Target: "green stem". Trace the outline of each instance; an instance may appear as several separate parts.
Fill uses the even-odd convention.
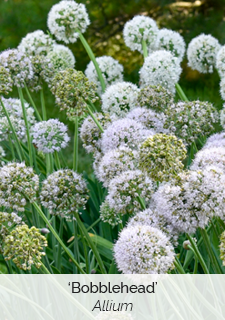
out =
[[[142,40],[142,47],[144,59],[145,58],[148,56],[147,45],[145,40]]]
[[[29,159],[30,166],[33,167],[33,153],[32,148],[33,148],[30,135],[29,128],[29,124],[27,118],[26,111],[25,107],[23,94],[22,89],[21,87],[18,87],[18,91],[21,102],[23,112],[23,116],[26,128],[27,140],[28,147]]]
[[[58,250],[56,264],[57,268],[61,271],[61,263],[62,251],[61,246],[62,245],[58,244]],[[60,239],[63,239],[63,232],[64,222],[64,218],[61,217],[60,219],[60,223],[59,234]]]
[[[145,204],[144,199],[139,196],[138,197],[138,201],[140,204],[142,209],[145,210],[146,208]]]
[[[45,274],[51,274],[48,269],[47,269],[43,263],[42,261],[41,263],[41,267],[43,270]]]
[[[24,84],[25,90],[32,106],[34,109],[37,117],[39,121],[42,121],[42,119],[38,110],[32,98],[28,88],[25,82]]]
[[[198,268],[198,261],[197,257],[195,257],[195,261],[194,270],[193,274],[197,274]]]
[[[4,112],[9,124],[10,128],[12,132],[12,134],[15,140],[15,144],[18,155],[21,162],[22,162],[24,158],[25,161],[25,158],[21,145],[19,141],[16,133],[10,119],[8,112],[3,103],[1,99],[0,98],[0,102]]]
[[[10,135],[9,133],[8,138],[9,144],[12,155],[13,160],[17,159],[15,157],[15,155],[14,149]]]
[[[73,170],[76,171],[78,170],[78,119],[77,115],[75,119],[75,123],[74,140],[74,147],[73,164]]]
[[[175,258],[174,263],[175,266],[179,274],[185,274],[185,272],[183,268],[180,264],[177,258]]]
[[[210,260],[212,264],[214,271],[217,274],[221,274],[223,273],[219,264],[216,258],[212,249],[208,234],[207,233],[205,229],[200,229],[201,234],[204,242],[205,244],[206,249],[209,255]]]
[[[47,153],[45,156],[46,162],[46,169],[47,177],[51,172],[51,165],[50,154]]]
[[[93,112],[97,112],[95,105],[92,103],[90,99],[88,99],[89,104],[92,108]]]
[[[47,119],[47,116],[46,111],[45,102],[43,89],[43,87],[40,91],[41,106],[42,110],[42,116],[44,121],[48,120]]]
[[[198,260],[200,263],[205,274],[209,274],[209,271],[201,254],[194,240],[191,236],[187,234],[188,235],[186,235],[191,244],[190,248],[194,254],[195,255],[195,259],[199,259]]]
[[[104,79],[101,71],[97,62],[94,54],[92,50],[84,37],[81,32],[80,32],[78,28],[76,31],[79,35],[79,37],[89,57],[93,63],[95,67],[99,80],[101,84],[102,90],[102,92],[104,92],[106,87]]]
[[[88,104],[86,105],[89,113],[92,118],[100,130],[102,134],[104,131],[104,130],[99,122],[96,118],[92,111],[91,110],[90,106]]]
[[[189,101],[181,87],[178,83],[175,84],[176,90],[181,100],[185,101]]]
[[[77,221],[75,220],[73,221],[74,233],[74,254],[75,258],[78,262],[79,263],[80,263],[79,252],[78,234],[77,229]],[[77,270],[74,270],[74,273],[77,273]]]
[[[56,166],[58,171],[59,169],[60,171],[61,167],[59,156],[57,151],[54,152]]]
[[[96,247],[85,227],[81,221],[78,213],[75,213],[76,220],[80,230],[83,234],[86,239],[86,240],[88,244],[92,250],[95,257],[99,265],[100,269],[102,273],[102,274],[106,274],[106,270],[102,260]]]
[[[44,221],[59,243],[67,254],[74,264],[75,264],[82,274],[86,274],[85,273],[80,266],[77,261],[76,261],[71,253],[65,245],[57,233],[49,222],[49,221],[41,209],[36,202],[33,202],[33,205],[34,207],[37,211],[40,216]]]

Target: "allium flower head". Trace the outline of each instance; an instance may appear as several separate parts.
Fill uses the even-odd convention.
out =
[[[154,131],[146,129],[142,124],[138,123],[134,120],[125,118],[113,122],[104,132],[102,135],[102,149],[103,153],[105,153],[121,146],[126,146],[134,149],[138,147],[139,144],[143,141],[149,136],[154,134]]]
[[[180,66],[179,59],[173,56],[171,52],[163,50],[159,50],[152,53],[146,58],[144,63],[142,67],[139,72],[140,74],[140,83],[142,88],[148,85],[161,85],[167,89],[172,93],[175,93],[175,85],[179,80],[182,70]]]
[[[25,123],[23,119],[18,119],[16,116],[12,115],[13,116],[10,115],[9,117],[12,125],[17,136],[19,140],[23,141],[21,142],[26,142],[27,137],[26,134],[26,128]],[[9,125],[9,123],[7,117],[0,117],[0,141],[6,141],[9,139],[9,135],[11,138],[13,133]]]
[[[164,215],[168,222],[181,232],[185,232],[190,234],[195,232],[198,227],[203,228],[208,224],[209,219],[215,216],[224,217],[225,207],[225,176],[220,168],[213,166],[207,166],[204,170],[184,172],[180,174],[178,179],[172,180],[169,182],[160,186],[158,190],[153,196],[155,208],[159,215]]]
[[[210,35],[208,35],[202,34],[192,39],[188,46],[187,50],[188,64],[192,69],[197,70],[202,73],[212,73],[213,71],[213,67],[215,66],[216,62],[216,57],[221,47],[221,46],[216,38],[215,38]]]
[[[110,56],[103,56],[101,57],[97,57],[96,60],[102,73],[105,83],[106,87],[107,87],[118,82],[122,82],[123,80],[123,67],[118,61],[114,59]],[[100,82],[94,65],[92,61],[90,61],[85,71],[85,74],[89,80],[90,81],[96,84],[98,94],[101,95],[102,93],[101,83]]]
[[[141,209],[140,198],[141,198],[147,203],[149,202],[152,195],[154,191],[155,185],[150,178],[146,176],[146,174],[139,170],[129,170],[131,171],[126,171],[117,176],[109,182],[108,195],[105,200],[108,201],[110,207],[115,209],[116,212],[120,214],[125,215],[126,213],[133,214]]]
[[[209,135],[214,129],[214,124],[218,122],[219,118],[218,112],[212,104],[208,102],[204,101],[205,102],[197,101],[190,102],[179,102],[175,104],[172,104],[165,109],[166,120],[163,128],[167,128],[177,136],[183,139],[187,143],[185,144],[190,144],[194,141],[200,136]]]
[[[86,101],[90,100],[93,104],[98,98],[96,94],[96,86],[92,83],[88,81],[88,80],[81,71],[77,71],[70,68],[57,73],[52,82],[51,90],[56,99],[56,103],[60,106],[60,110],[66,110],[67,115],[69,119],[73,119],[73,117],[79,116],[83,115],[86,111]]]
[[[100,209],[100,217],[103,222],[108,223],[113,227],[114,227],[120,223],[122,223],[122,214],[118,213],[115,209],[110,207],[109,203],[106,198],[106,200],[101,204]]]
[[[140,123],[148,129],[154,130],[157,133],[168,133],[168,129],[165,129],[164,126],[165,120],[166,118],[163,112],[156,112],[153,110],[142,107],[137,107],[131,111],[127,114],[126,118],[134,120],[139,123]]]
[[[63,0],[56,4],[53,5],[48,15],[47,25],[50,31],[57,39],[57,40],[62,41],[66,43],[72,43],[76,42],[79,36],[78,29],[81,33],[85,33],[87,27],[90,23],[88,15],[86,9],[85,5],[81,3],[77,3],[72,0]]]
[[[166,235],[158,229],[148,226],[141,226],[128,227],[123,229],[119,236],[119,238],[114,247],[114,255],[118,269],[125,274],[164,274],[173,269],[173,264],[175,257],[174,249]]]
[[[4,212],[0,212],[0,254],[4,253],[3,252],[3,246],[6,236],[8,236],[12,228],[16,226],[17,224],[21,224],[22,222],[22,218],[20,217],[15,213],[14,212],[10,213]]]
[[[158,29],[157,25],[155,21],[149,17],[138,15],[132,19],[127,22],[126,23],[124,27],[123,33],[125,44],[133,51],[137,50],[142,53],[142,41],[145,40],[147,45],[148,51],[153,51],[155,42],[158,31]]]
[[[220,84],[220,91],[221,97],[224,101],[225,99],[225,77],[221,79]],[[222,113],[223,115],[223,111],[222,109]]]
[[[218,52],[216,58],[216,67],[221,78],[224,78],[225,76],[225,46],[222,46]]]
[[[141,107],[144,107],[150,109],[154,109],[155,111],[162,112],[170,105],[175,102],[174,101],[174,95],[169,91],[162,86],[160,85],[155,85],[157,86],[151,85],[147,85],[149,86],[144,87],[140,90],[138,98],[138,102]]]
[[[46,180],[43,181],[42,189],[40,195],[41,202],[44,207],[49,209],[50,214],[57,215],[64,217],[68,220],[72,220],[74,212],[78,212],[79,209],[85,206],[88,198],[88,190],[85,182],[81,175],[69,169],[63,169],[55,172],[49,175]]]
[[[107,88],[105,93],[102,96],[102,108],[103,112],[110,113],[111,115],[115,114],[117,116],[121,118],[125,116],[130,110],[134,109],[137,105],[137,99],[139,91],[140,91],[137,86],[129,82],[119,82],[117,83],[112,85]]]
[[[74,68],[76,60],[72,51],[67,47],[63,45],[59,44],[54,44],[52,50],[52,51],[56,53],[64,60],[65,60],[70,67],[70,68]]]
[[[41,259],[45,254],[44,247],[47,247],[47,241],[45,237],[41,235],[38,229],[34,226],[30,228],[25,224],[24,225],[18,226],[6,237],[4,245],[4,253],[5,260],[11,260],[15,263],[18,268],[25,270],[31,270],[31,266],[33,265],[38,269],[41,265]]]
[[[39,189],[39,177],[34,172],[32,168],[28,167],[23,163],[19,163],[11,162],[0,168],[0,205],[9,209],[19,211],[24,211],[24,206],[25,208],[27,202],[26,197],[29,198],[29,201],[32,202],[36,200],[36,194]]]
[[[182,162],[186,157],[186,149],[182,141],[173,135],[159,134],[155,134],[155,135],[146,139],[141,145],[139,149],[139,164],[140,168],[144,170],[154,181],[168,181],[172,178],[176,176],[182,170],[184,166]]]
[[[181,61],[182,61],[185,51],[185,43],[183,37],[177,32],[167,29],[163,29],[159,30],[156,40],[155,45],[155,49],[158,50],[163,50],[169,51],[176,57]]]
[[[48,52],[51,51],[55,42],[50,36],[46,34],[41,30],[37,30],[35,31],[27,34],[22,40],[18,47],[18,50],[28,55],[29,56],[39,55],[44,56],[42,55],[47,55]]]
[[[49,78],[46,77],[46,70],[50,70],[48,69],[52,66],[49,59],[45,56],[41,55],[33,55],[35,56],[30,56],[31,61],[33,70],[33,77],[27,81],[27,85],[32,92],[41,90],[43,86],[43,80],[47,82],[49,82]]]
[[[85,148],[88,153],[94,152],[94,153],[102,151],[101,150],[101,138],[102,134],[100,130],[90,115],[84,121],[80,128],[80,137],[83,143],[83,147]],[[106,113],[107,114],[98,113],[94,113],[94,115],[104,129],[105,129],[110,125],[112,121],[110,115]]]
[[[220,112],[220,123],[224,130],[225,126],[225,104],[223,104],[223,107],[221,111]]]
[[[131,170],[135,170],[137,168],[138,164],[137,158],[138,152],[127,147],[123,147],[123,146],[108,152],[103,156],[100,162],[98,167],[97,178],[102,182],[105,187],[107,187],[112,179],[116,176],[120,174],[125,171]]]
[[[219,245],[220,251],[220,258],[222,261],[224,267],[225,265],[225,231],[221,234],[220,239],[220,247]]]
[[[0,94],[7,94],[12,91],[13,84],[13,80],[12,80],[10,72],[5,67],[1,66],[0,67]]]
[[[55,151],[59,152],[62,149],[66,147],[70,139],[67,133],[68,128],[63,123],[56,119],[50,119],[47,121],[42,121],[37,123],[32,127],[31,128],[31,134],[33,138],[33,142],[39,151],[43,152],[44,153],[54,153]]]
[[[112,311],[102,311],[94,318],[97,320],[133,320],[133,316],[132,318],[131,314],[127,313],[127,311],[118,311],[120,312]]]
[[[156,228],[160,230],[165,234],[167,235],[167,236],[173,244],[177,244],[178,233],[176,229],[170,224],[168,222],[165,217],[166,216],[160,215],[159,215],[157,211],[152,208],[145,209],[147,210],[137,212],[134,216],[130,218],[128,222],[127,227],[131,227],[143,225],[152,227]]]
[[[27,55],[22,52],[21,52],[16,49],[11,49],[13,50],[7,50],[3,51],[0,55],[0,65],[4,67],[10,72],[12,80],[13,80],[13,84],[18,87],[22,87],[24,86],[24,82],[27,82],[32,79],[32,78],[34,74],[32,66],[31,60]]]
[[[209,148],[205,148],[197,152],[193,161],[190,168],[192,170],[196,170],[203,169],[207,166],[212,165],[214,165],[222,169],[225,174],[225,147],[211,147]]]
[[[212,135],[207,139],[205,144],[203,148],[203,149],[215,147],[224,147],[225,149],[225,132],[220,132],[222,133],[216,133]]]

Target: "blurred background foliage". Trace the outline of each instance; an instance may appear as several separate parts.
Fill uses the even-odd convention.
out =
[[[118,0],[85,0],[76,2],[83,2],[86,6],[90,17],[91,23],[85,35],[96,56],[109,55],[118,60],[124,67],[125,80],[138,84],[138,72],[143,63],[143,57],[137,52],[133,52],[125,46],[122,34],[124,24],[135,15],[140,14],[149,16],[156,20],[159,28],[168,28],[179,32],[184,38],[187,45],[192,38],[202,33],[210,34],[217,38],[223,46],[225,43],[225,0],[206,0],[186,1],[164,0],[128,0],[124,1]],[[59,0],[0,0],[0,51],[10,48],[17,47],[21,40],[27,33],[40,29],[47,32],[47,16],[50,9]],[[213,74],[201,74],[196,71],[191,70],[187,65],[186,59],[184,59],[182,66],[184,70],[181,77],[180,83],[189,99],[194,100],[198,99],[212,101],[219,110],[222,106],[222,101],[219,94],[219,78],[216,70]],[[84,71],[89,59],[79,40],[78,42],[69,46],[76,58],[76,69]],[[58,109],[54,105],[54,100],[48,89],[46,97],[48,108],[48,117],[58,117],[62,120],[67,121],[63,115],[58,113]],[[85,152],[80,149],[83,159],[80,163],[79,171],[89,168],[90,158],[85,156]],[[70,130],[73,130],[73,124],[68,123]],[[38,104],[39,96],[36,95],[35,99]]]

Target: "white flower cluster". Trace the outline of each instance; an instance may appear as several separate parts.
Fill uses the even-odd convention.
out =
[[[125,215],[126,213],[133,214],[141,209],[140,198],[143,198],[146,203],[148,203],[154,191],[155,186],[151,179],[147,176],[140,170],[128,170],[130,171],[125,171],[118,175],[110,181],[108,191],[109,192],[106,198],[106,200],[111,208],[113,208],[119,214]]]
[[[17,136],[19,140],[23,141],[21,142],[26,142],[27,137],[26,134],[26,128],[24,120],[19,118],[18,120],[15,116],[11,116],[11,114],[9,117],[12,125]],[[13,137],[12,134],[13,134],[8,121],[7,117],[0,117],[0,141],[7,141],[8,139]]]
[[[156,228],[145,225],[141,226],[125,227],[120,234],[119,238],[114,247],[114,255],[118,269],[125,274],[164,274],[173,269],[173,264],[175,257],[174,249],[167,236],[162,232]]]
[[[101,204],[100,209],[100,217],[102,221],[109,224],[113,227],[121,223],[122,223],[122,214],[118,213],[114,208],[111,208],[109,203],[106,198],[106,200]]]
[[[213,71],[213,67],[215,66],[216,62],[216,57],[221,47],[221,46],[216,38],[215,38],[210,35],[208,35],[202,34],[192,39],[188,46],[187,50],[188,64],[192,69],[197,70],[202,73],[212,73]]]
[[[221,111],[220,112],[220,123],[224,130],[225,126],[225,104],[223,104],[223,107]]]
[[[223,77],[220,82],[220,93],[223,100],[225,100],[225,77]]]
[[[13,81],[10,72],[4,67],[0,65],[0,94],[9,94],[9,92],[11,92],[13,88]]]
[[[67,47],[63,45],[58,44],[54,44],[52,50],[54,52],[58,54],[63,60],[67,62],[67,64],[71,67],[69,68],[74,68],[76,60],[72,51]]]
[[[222,170],[216,166],[207,166],[201,171],[190,171],[179,174],[179,179],[171,181],[160,186],[158,190],[153,196],[153,198],[155,209],[159,215],[163,215],[169,223],[173,225],[178,230],[181,232],[185,232],[189,234],[194,233],[198,227],[203,228],[208,224],[209,219],[215,216],[223,217],[225,212],[225,176]]]
[[[29,33],[23,38],[18,47],[18,50],[28,55],[28,56],[33,55],[47,55],[47,53],[53,49],[53,44],[54,46],[55,42],[50,36],[46,34],[41,30],[36,30],[35,32]]]
[[[62,149],[66,147],[70,139],[67,133],[68,128],[63,123],[56,119],[49,119],[48,121],[44,121],[36,123],[32,128],[31,126],[31,134],[33,138],[32,140],[33,142],[36,146],[38,150],[44,153],[49,153],[58,152]]]
[[[147,130],[142,124],[130,119],[125,118],[113,122],[104,132],[102,135],[101,147],[104,154],[105,153],[121,146],[126,146],[137,150],[138,145],[143,141],[149,136],[153,135],[155,132],[152,130]]]
[[[46,180],[43,181],[42,188],[40,195],[40,199],[43,206],[49,209],[50,214],[54,215],[58,215],[64,217],[68,220],[73,220],[73,213],[84,207],[87,201],[88,197],[88,191],[86,183],[81,175],[69,169],[63,169],[55,172],[49,175]]]
[[[51,33],[60,41],[67,43],[72,43],[76,42],[79,36],[78,32],[84,33],[87,27],[90,23],[88,15],[86,9],[85,5],[81,3],[77,3],[72,0],[63,0],[56,4],[53,5],[48,15],[47,25]]]
[[[32,168],[26,167],[25,163],[19,163],[11,162],[13,163],[8,163],[0,169],[0,206],[1,206],[17,211],[24,211],[24,207],[26,206],[27,200],[26,198],[29,198],[29,202],[32,202],[36,200],[36,194],[39,189],[39,177],[34,172]]]
[[[140,78],[141,88],[142,88],[148,85],[161,85],[167,89],[172,93],[175,93],[175,85],[179,80],[182,69],[181,70],[179,59],[173,56],[171,52],[163,50],[158,50],[149,55],[146,59],[142,67],[139,72]]]
[[[137,155],[138,157],[138,152],[127,147],[122,146],[117,149],[112,150],[106,153],[102,158],[98,166],[98,170],[96,173],[97,178],[102,182],[105,187],[108,187],[109,184],[112,179],[116,176],[120,174],[125,171],[131,170],[135,170],[138,166]]]
[[[102,73],[106,86],[107,87],[118,82],[122,82],[123,80],[123,66],[116,60],[109,56],[104,56],[100,57],[97,57],[96,60]],[[86,77],[88,78],[90,82],[94,82],[96,85],[98,94],[100,95],[102,94],[102,90],[100,82],[94,65],[92,61],[90,61],[86,68],[85,73]]]
[[[214,129],[214,124],[219,121],[219,116],[218,112],[212,104],[208,102],[204,101],[200,101],[196,101],[188,102],[179,102],[171,105],[166,108],[165,112],[166,118],[165,123],[163,127],[168,129],[176,135],[184,140],[186,144],[190,144],[194,141],[200,136],[205,136],[210,134]]]
[[[115,115],[121,118],[125,116],[130,110],[134,109],[137,105],[137,100],[140,89],[135,85],[129,82],[119,82],[117,83],[112,85],[107,88],[105,92],[102,96],[102,108],[103,112],[108,113],[112,115],[116,114]]]
[[[0,55],[0,65],[1,65],[7,69],[10,73],[13,81],[13,84],[18,87],[22,87],[24,86],[24,82],[27,82],[33,78],[34,74],[32,66],[31,60],[25,53],[21,52],[16,49],[11,49],[13,50],[7,50],[3,51]]]
[[[83,143],[83,146],[88,153],[92,153],[90,152],[96,153],[101,151],[101,138],[102,134],[100,130],[90,115],[84,121],[80,128],[80,137]],[[98,113],[94,113],[94,115],[99,122],[103,128],[104,130],[110,125],[112,121],[111,117],[107,114]]]
[[[137,50],[142,53],[143,52],[142,47],[142,41],[144,40],[146,43],[149,52],[150,52],[155,49],[154,48],[156,37],[158,32],[158,28],[156,22],[152,19],[149,17],[139,15],[137,16],[136,16],[131,20],[127,22],[126,23],[124,27],[123,33],[125,44],[133,51]]]
[[[216,58],[216,67],[221,78],[225,77],[225,46],[222,46],[218,52]]]
[[[131,111],[127,114],[126,118],[131,119],[141,124],[148,129],[152,129],[156,133],[167,133],[170,131],[169,130],[164,128],[165,118],[166,120],[165,114],[161,112],[156,112],[153,110],[142,107],[137,107]]]
[[[164,216],[157,214],[159,213],[154,210],[154,208],[149,208],[143,211],[140,211],[130,218],[128,222],[127,227],[132,227],[140,225],[144,225],[156,228],[160,230],[167,235],[167,236],[173,244],[177,244],[178,234],[177,230],[172,225],[168,223]]]
[[[164,50],[169,51],[176,57],[181,61],[183,60],[186,45],[185,44],[183,37],[177,32],[167,29],[163,29],[159,30],[156,40],[155,45],[155,49],[158,50]]]
[[[206,149],[206,148],[217,147],[225,147],[225,132],[220,132],[222,133],[216,133],[212,135],[207,139],[205,144],[203,148]]]
[[[225,174],[225,147],[207,147],[197,152],[193,161],[190,168],[192,170],[202,170],[209,165],[214,165],[222,169]]]

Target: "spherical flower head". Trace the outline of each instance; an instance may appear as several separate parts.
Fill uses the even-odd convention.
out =
[[[65,60],[70,67],[70,68],[74,68],[76,60],[72,51],[67,47],[63,45],[59,44],[54,44],[52,50],[52,51],[56,53],[64,60]]]
[[[4,212],[0,212],[0,254],[3,254],[3,246],[5,239],[9,234],[12,229],[17,225],[22,223],[22,218],[20,217],[15,213],[14,212],[10,213]]]
[[[147,130],[142,124],[130,119],[125,118],[113,122],[104,132],[102,135],[101,145],[103,153],[105,153],[121,146],[125,146],[129,147],[133,149],[137,149],[138,145],[143,141],[149,136],[154,134],[155,132],[151,130]]]
[[[26,198],[28,198],[31,203],[36,200],[36,195],[39,189],[39,177],[34,172],[32,168],[26,167],[25,163],[20,163],[10,162],[3,166],[0,170],[0,205],[9,209],[17,211],[24,211],[24,206],[25,208],[27,202]]]
[[[225,104],[223,104],[223,108],[220,112],[220,123],[224,130],[225,126]]]
[[[0,66],[0,94],[7,94],[12,91],[13,87],[13,81],[10,74],[9,70],[2,66]]]
[[[225,46],[222,46],[218,52],[216,58],[216,69],[217,69],[219,74],[221,78],[224,78],[225,76]]]
[[[157,211],[152,208],[145,209],[147,210],[137,212],[134,216],[130,218],[128,222],[127,227],[141,226],[145,226],[144,225],[156,228],[162,231],[170,240],[173,244],[177,244],[178,234],[177,230],[166,220],[165,216],[161,215],[159,215]]]
[[[9,117],[12,125],[17,136],[19,140],[23,141],[21,142],[26,142],[27,138],[26,133],[26,128],[25,123],[23,119],[18,119],[16,116],[12,115],[13,116],[10,115]],[[0,141],[8,141],[9,137],[12,137],[13,132],[12,131],[9,125],[9,123],[7,117],[1,117],[0,120]]]
[[[182,141],[173,135],[159,134],[155,134],[155,135],[147,138],[141,145],[139,149],[139,165],[141,169],[145,172],[155,181],[168,181],[172,178],[176,176],[180,172],[181,172],[184,166],[182,162],[186,157],[186,149]]]
[[[7,50],[3,51],[0,55],[0,65],[4,67],[5,67],[6,70],[10,72],[12,80],[13,80],[13,84],[18,87],[24,87],[24,82],[27,82],[32,79],[34,74],[32,66],[31,60],[27,55],[22,52],[21,52],[16,49],[11,49],[13,50]]]
[[[175,94],[175,85],[179,80],[182,69],[181,70],[179,59],[173,56],[171,52],[163,50],[158,50],[149,55],[146,59],[142,67],[139,72],[140,76],[140,83],[142,88],[148,85],[161,85],[170,91],[170,92]]]
[[[123,66],[116,60],[109,56],[103,56],[101,57],[97,57],[96,60],[102,73],[102,75],[104,79],[106,87],[107,87],[118,82],[122,82],[123,80]],[[92,61],[90,61],[86,68],[85,73],[86,77],[92,82],[96,84],[98,93],[100,96],[103,92],[102,91],[101,84],[98,77],[95,67]]]
[[[224,147],[225,149],[225,132],[220,132],[222,133],[216,133],[212,135],[207,139],[205,144],[203,148],[204,149],[214,147]]]
[[[127,313],[127,311],[118,311],[120,312],[112,311],[102,311],[94,318],[97,320],[133,320],[133,316],[132,318],[131,314]]]
[[[164,50],[169,51],[176,57],[181,61],[183,60],[186,45],[185,44],[183,37],[177,32],[167,29],[163,29],[159,30],[156,40],[155,45],[155,49],[158,50]]]
[[[138,98],[138,102],[141,107],[146,107],[144,108],[152,109],[158,112],[163,112],[167,107],[168,106],[174,103],[174,95],[169,91],[167,89],[160,85],[147,85],[140,90]]]
[[[101,150],[101,140],[102,134],[100,130],[90,115],[84,121],[81,126],[80,129],[80,137],[83,143],[83,146],[88,153],[94,152],[92,153],[100,152]],[[109,114],[95,113],[94,114],[95,118],[96,118],[103,128],[104,130],[111,124],[112,120]]]
[[[174,249],[167,236],[162,232],[159,229],[144,225],[140,226],[128,227],[123,229],[119,236],[118,240],[114,246],[114,255],[118,269],[124,274],[165,274],[174,268],[173,264],[175,257]]]
[[[108,191],[108,195],[105,200],[108,201],[110,207],[115,209],[116,212],[120,214],[125,215],[126,213],[133,214],[141,209],[141,198],[146,204],[149,202],[152,195],[154,191],[155,185],[152,181],[146,174],[139,170],[130,170],[122,173],[110,181]]]
[[[122,223],[122,215],[119,213],[113,208],[111,208],[109,202],[106,200],[101,204],[100,209],[100,217],[102,221],[109,224],[113,227],[114,227],[119,224]]]
[[[221,47],[221,46],[216,38],[215,38],[210,35],[208,35],[202,34],[192,39],[188,46],[187,50],[188,64],[193,70],[197,70],[202,73],[212,73],[213,71],[213,67],[215,66],[216,62],[216,57]]]
[[[30,56],[40,55],[43,56],[47,55],[48,52],[51,51],[55,42],[50,36],[46,34],[41,30],[36,30],[36,31],[29,33],[23,38],[18,47],[18,50]]]
[[[142,107],[137,107],[131,111],[127,114],[126,118],[134,120],[139,123],[140,123],[145,127],[148,129],[153,130],[157,133],[167,133],[170,131],[169,130],[164,128],[164,125],[166,117],[165,117],[164,113],[160,112],[156,112],[153,110]]]
[[[221,234],[220,239],[220,247],[219,245],[220,251],[220,258],[222,261],[224,267],[225,265],[225,231]]]
[[[117,83],[112,85],[107,88],[105,92],[102,96],[102,108],[103,112],[118,116],[119,118],[123,118],[130,110],[134,109],[137,105],[137,100],[139,92],[140,91],[137,86],[129,82],[119,82]]]
[[[221,79],[220,84],[220,91],[221,97],[224,101],[225,99],[225,77]],[[224,112],[222,109],[222,114],[223,116],[223,112]]]
[[[49,175],[46,180],[43,181],[42,189],[40,195],[40,199],[42,204],[45,208],[49,209],[50,214],[54,215],[58,215],[62,217],[65,217],[68,221],[73,219],[73,213],[79,211],[79,209],[84,208],[86,203],[88,199],[88,191],[86,183],[82,176],[72,170],[68,169],[63,169],[55,172]]]
[[[220,168],[213,166],[208,166],[203,170],[183,172],[178,176],[180,177],[160,186],[157,192],[153,196],[155,208],[159,215],[164,215],[168,222],[181,232],[185,232],[189,234],[195,233],[197,228],[205,228],[209,221],[209,219],[215,216],[223,217],[224,215],[225,191],[224,193],[225,176]]]
[[[137,169],[138,165],[137,156],[138,158],[138,152],[127,147],[122,146],[118,148],[110,151],[105,154],[102,158],[100,162],[98,167],[97,178],[102,182],[105,187],[108,187],[110,181],[118,175],[125,171]]]
[[[132,19],[127,22],[126,23],[124,27],[123,34],[124,39],[126,46],[130,48],[133,51],[137,50],[142,53],[143,53],[142,44],[143,39],[146,43],[149,52],[150,50],[150,52],[155,49],[154,48],[156,37],[157,37],[158,29],[157,25],[155,21],[149,17],[138,15]]]
[[[211,147],[209,148],[205,148],[197,152],[193,161],[190,168],[192,170],[203,170],[206,166],[213,165],[214,165],[220,168],[225,172],[225,147]]]
[[[42,89],[43,85],[43,80],[47,82],[49,82],[49,79],[45,77],[46,71],[45,72],[46,68],[48,70],[51,66],[50,60],[45,56],[43,55],[33,55],[35,56],[30,56],[31,61],[33,70],[33,77],[27,81],[27,85],[31,92],[36,91],[36,92]]]
[[[78,40],[79,35],[78,31],[82,33],[86,31],[87,27],[90,23],[88,15],[86,9],[85,5],[81,3],[77,3],[72,0],[63,0],[56,4],[53,5],[48,15],[47,25],[51,33],[55,36],[57,40],[62,41],[66,43],[74,43]]]
[[[165,111],[166,119],[164,127],[168,129],[184,141],[187,145],[191,143],[201,136],[206,136],[210,134],[214,129],[214,124],[219,121],[219,116],[218,112],[212,104],[208,102],[196,101],[190,102],[179,102],[175,104],[170,105]]]
[[[42,121],[35,124],[31,129],[32,142],[34,143],[37,148],[39,152],[42,152],[46,154],[49,153],[59,152],[59,151],[67,146],[70,139],[67,133],[68,128],[63,123],[56,119],[50,119],[47,121]]]
[[[90,101],[93,103],[97,101],[98,99],[96,92],[96,86],[92,83],[88,81],[88,80],[81,71],[77,71],[69,68],[58,73],[56,75],[53,79],[52,84],[51,90],[56,99],[56,102],[60,108],[61,111],[65,110],[68,118],[72,120],[76,117],[84,115],[86,112],[86,101]]]
[[[18,226],[6,237],[4,245],[4,253],[5,260],[11,260],[15,263],[18,268],[25,270],[31,270],[31,266],[33,265],[37,268],[40,268],[42,256],[45,256],[44,247],[47,247],[47,241],[45,237],[41,235],[38,229],[34,226],[30,228],[25,224],[24,225]]]

